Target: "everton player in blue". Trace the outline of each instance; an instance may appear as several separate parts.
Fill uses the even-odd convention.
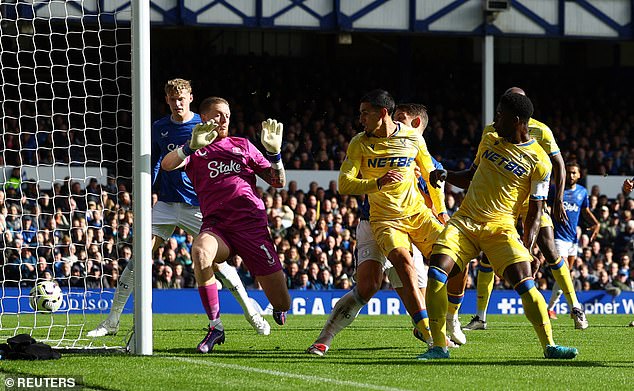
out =
[[[579,165],[575,162],[566,163],[566,177],[565,188],[563,198],[564,209],[569,219],[563,223],[554,220],[554,233],[555,245],[558,253],[562,256],[567,258],[568,266],[571,269],[578,252],[577,241],[578,243],[577,230],[578,222],[582,213],[587,220],[592,223],[589,229],[591,232],[590,242],[592,242],[598,233],[600,228],[599,223],[589,208],[588,192],[586,188],[576,183],[581,177],[581,170]],[[554,284],[548,308],[549,313],[554,312],[554,308],[563,292],[557,283]]]

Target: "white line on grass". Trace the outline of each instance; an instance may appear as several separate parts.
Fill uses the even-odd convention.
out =
[[[271,370],[253,367],[232,364],[213,362],[205,360],[193,359],[182,357],[165,357],[165,358],[189,363],[223,368],[249,372],[254,372],[286,378],[293,378],[311,382],[324,383],[331,383],[337,385],[383,391],[408,391],[410,390],[398,388],[382,386],[378,385],[333,379],[311,375],[307,375]]]

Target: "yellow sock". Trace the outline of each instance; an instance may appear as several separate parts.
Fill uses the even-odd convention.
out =
[[[519,293],[522,300],[524,312],[529,321],[531,322],[537,334],[543,349],[545,349],[547,345],[555,345],[552,334],[552,327],[548,315],[546,302],[541,294],[534,285],[532,278],[519,283],[515,288]]]
[[[568,303],[572,307],[580,307],[580,303],[578,301],[567,263],[563,257],[560,257],[558,264],[549,264],[552,273],[555,280],[559,286],[563,293]]]
[[[428,307],[429,321],[431,332],[434,342],[434,346],[439,346],[446,349],[446,318],[448,303],[446,282],[447,278],[447,274],[442,270],[432,266],[429,270],[429,277],[426,292],[426,299]]]
[[[455,316],[458,313],[462,303],[462,300],[463,296],[459,297],[452,296],[450,293],[448,296],[448,302],[447,315]]]
[[[418,321],[415,326],[421,333],[426,341],[429,341],[432,337],[430,330],[429,319],[430,318],[426,317]]]
[[[486,314],[490,298],[494,283],[494,274],[492,268],[484,268],[481,264],[477,277],[477,314],[481,320],[486,320]]]

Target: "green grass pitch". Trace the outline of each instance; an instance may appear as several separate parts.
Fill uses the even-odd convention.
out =
[[[0,375],[46,375],[83,376],[85,389],[108,390],[337,390],[482,390],[565,390],[632,389],[634,368],[634,328],[627,326],[634,317],[621,315],[589,316],[590,328],[584,331],[574,330],[572,320],[564,315],[553,322],[555,339],[559,344],[578,347],[580,354],[575,360],[545,360],[532,327],[521,315],[490,316],[488,331],[467,331],[468,344],[451,351],[451,359],[432,362],[417,361],[415,356],[426,350],[422,343],[412,337],[409,318],[402,316],[361,316],[338,336],[326,357],[320,358],[305,354],[305,350],[315,339],[325,320],[325,316],[290,316],[285,327],[277,326],[269,316],[272,330],[271,336],[257,336],[241,315],[222,315],[226,330],[226,342],[207,355],[198,354],[194,348],[204,335],[205,318],[201,315],[154,315],[154,356],[141,357],[122,354],[66,354],[58,361],[0,361]],[[132,323],[131,316],[123,316],[123,329]],[[98,317],[89,317],[89,327],[98,323]],[[464,325],[470,318],[465,315],[460,318]]]

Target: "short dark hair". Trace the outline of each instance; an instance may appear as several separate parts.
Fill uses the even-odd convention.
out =
[[[378,108],[386,108],[390,117],[393,113],[395,108],[395,102],[393,98],[387,91],[380,89],[376,89],[365,94],[361,99],[361,103],[370,103],[373,107]]]
[[[422,120],[421,126],[426,129],[429,119],[426,106],[422,104],[414,103],[401,103],[396,106],[395,110],[399,110],[413,116],[420,116]]]
[[[573,161],[566,162],[565,166],[567,170],[568,167],[577,167],[577,168],[581,173],[581,165],[575,160],[571,160]]]
[[[500,102],[500,108],[505,111],[508,111],[519,118],[522,122],[527,123],[530,118],[533,114],[534,109],[533,105],[531,101],[527,96],[516,93],[506,93],[501,96]]]
[[[205,99],[204,99],[199,106],[199,113],[203,113],[203,114],[209,111],[210,110],[212,105],[219,104],[225,104],[229,107],[229,103],[226,99],[219,97],[209,97]]]

